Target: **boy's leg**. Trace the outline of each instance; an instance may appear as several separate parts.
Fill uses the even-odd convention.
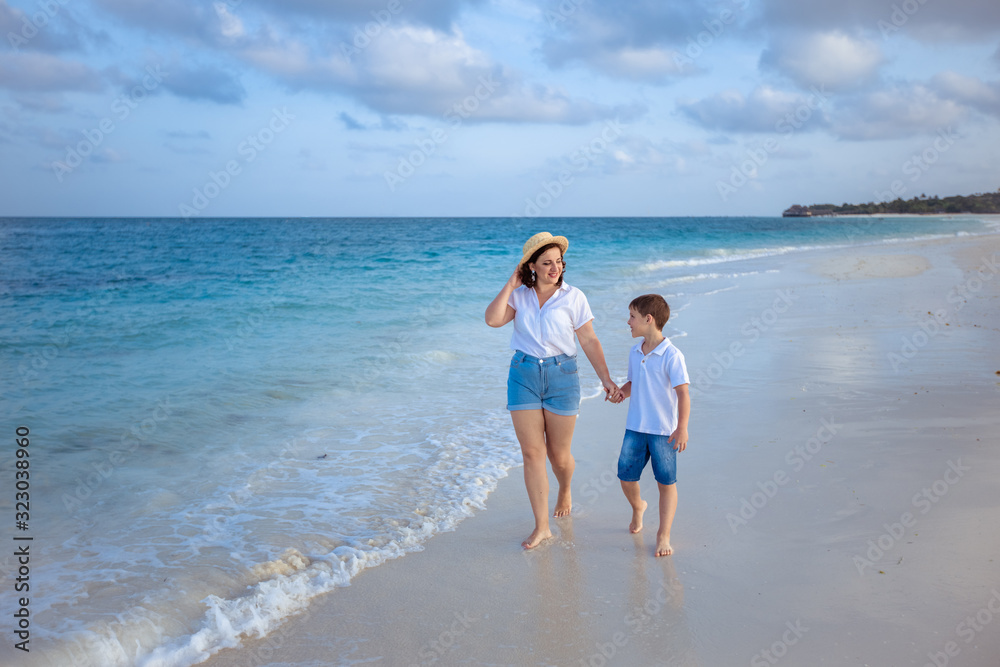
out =
[[[549,460],[559,485],[558,495],[553,516],[560,517],[570,515],[572,505],[571,492],[571,481],[575,466],[575,461],[571,453],[571,445],[577,417],[573,416],[558,415],[543,409],[545,438],[545,444]]]
[[[542,541],[552,536],[549,526],[548,515],[548,500],[549,488],[546,465],[545,424],[541,409],[511,411],[511,416],[516,435],[521,447],[523,462],[525,484],[535,521],[535,528],[531,535],[522,542],[522,546],[527,549],[535,547]]]
[[[676,473],[676,457],[677,453],[667,435],[651,436],[650,448],[653,471],[658,484],[660,494],[659,503],[660,525],[657,534],[656,556],[667,556],[672,554],[673,550],[670,543],[671,529],[677,504]]]
[[[658,483],[660,494],[659,504],[660,524],[657,534],[657,543],[655,556],[665,556],[672,555],[673,551],[670,542],[670,536],[672,524],[676,510],[678,497],[676,483],[667,485]]]
[[[643,527],[643,515],[648,505],[641,497],[639,482],[632,482],[621,480],[621,486],[625,496],[632,507],[633,515],[629,528],[631,533],[637,533],[641,531]]]
[[[621,482],[622,489],[633,510],[633,516],[629,528],[630,532],[635,533],[639,532],[643,526],[643,514],[647,507],[647,503],[641,499],[639,481],[642,471],[650,457],[646,435],[626,429],[618,462],[618,477]]]

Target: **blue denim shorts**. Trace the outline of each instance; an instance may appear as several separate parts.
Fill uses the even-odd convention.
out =
[[[669,440],[670,436],[637,432],[626,429],[618,464],[618,478],[623,481],[638,482],[646,464],[651,458],[654,477],[659,484],[670,485],[676,483],[676,450]]]
[[[511,359],[507,387],[507,409],[510,411],[544,409],[557,415],[574,416],[579,413],[581,391],[576,356],[562,355],[544,358],[533,357],[517,350]]]

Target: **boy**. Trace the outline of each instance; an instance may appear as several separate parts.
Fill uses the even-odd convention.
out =
[[[634,511],[629,531],[636,534],[643,528],[643,514],[648,506],[640,497],[639,479],[646,464],[651,458],[654,475],[659,487],[659,508],[660,522],[655,553],[657,557],[671,555],[670,532],[677,504],[676,475],[676,454],[686,449],[688,438],[688,422],[690,410],[689,379],[683,355],[661,332],[669,318],[669,306],[661,295],[650,294],[637,297],[629,305],[630,316],[628,322],[633,338],[642,338],[643,342],[632,347],[629,358],[627,381],[610,399],[617,404],[631,396],[626,423],[626,430],[618,464],[618,474],[623,491]]]

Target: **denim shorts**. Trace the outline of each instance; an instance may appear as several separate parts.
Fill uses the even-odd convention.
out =
[[[579,413],[581,391],[576,356],[562,355],[544,358],[533,357],[517,350],[511,359],[507,387],[507,409],[511,411],[543,409],[558,415],[574,416]]]
[[[626,429],[618,464],[618,479],[628,482],[638,482],[646,464],[651,458],[654,477],[659,484],[670,485],[676,483],[676,450],[669,440],[670,436],[637,432]]]

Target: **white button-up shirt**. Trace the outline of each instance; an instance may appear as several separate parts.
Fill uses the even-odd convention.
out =
[[[555,356],[560,354],[575,355],[577,351],[575,331],[595,318],[582,291],[563,283],[541,308],[534,288],[522,285],[513,291],[507,302],[515,311],[514,326],[510,347],[532,356],[541,358]]]
[[[643,355],[641,342],[635,345],[630,351],[627,380],[632,382],[626,424],[626,429],[638,432],[662,435],[671,435],[678,425],[678,399],[674,387],[690,383],[683,354],[666,338],[647,355]]]

